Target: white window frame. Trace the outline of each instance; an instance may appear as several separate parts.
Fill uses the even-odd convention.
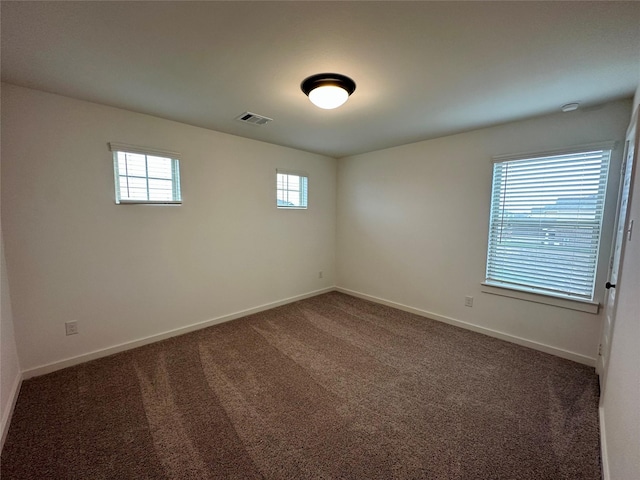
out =
[[[109,142],[109,150],[113,153],[115,196],[115,203],[119,205],[126,204],[178,205],[182,205],[182,200],[180,182],[179,164],[180,154],[176,152],[156,149],[126,144]],[[149,199],[149,189],[148,187],[149,179],[155,179],[147,174],[143,177],[137,176],[134,178],[145,178],[147,181],[147,199],[121,198],[120,177],[129,177],[129,175],[124,175],[119,171],[118,160],[118,153],[145,155],[145,164],[147,164],[147,156],[161,157],[166,158],[171,160],[171,164],[172,200],[153,200]],[[165,178],[159,179],[157,180],[166,180]]]
[[[491,200],[491,213],[486,263],[486,277],[482,285],[483,292],[515,298],[593,313],[597,313],[599,305],[594,299],[595,291],[595,282],[598,275],[598,268],[601,264],[600,259],[600,250],[602,239],[602,229],[609,171],[610,167],[612,154],[615,147],[614,141],[549,151],[524,154],[498,156],[493,158],[494,166],[492,195]],[[499,260],[497,265],[490,256],[496,255],[496,247],[499,241],[496,236],[503,227],[500,221],[502,211],[496,202],[505,202],[504,197],[499,197],[505,184],[497,185],[497,164],[569,155],[578,155],[602,150],[605,164],[599,178],[601,183],[597,203],[599,207],[597,224],[598,240],[593,259],[594,263],[591,281],[591,293],[579,293],[568,291],[553,291],[553,285],[539,286],[531,284],[521,284],[514,278],[510,278],[508,273],[501,277]],[[542,251],[550,247],[540,247]],[[540,219],[540,227],[544,226]],[[499,218],[494,218],[497,213]]]
[[[276,169],[276,206],[278,209],[289,210],[304,210],[308,209],[308,188],[309,178],[308,174],[304,172],[282,169]],[[278,188],[278,175],[296,176],[300,178],[300,190],[284,189]],[[288,192],[297,192],[300,196],[300,205],[282,205],[277,202],[281,201],[279,192],[286,192],[288,197]]]

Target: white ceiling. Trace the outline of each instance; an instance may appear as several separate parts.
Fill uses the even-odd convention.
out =
[[[586,107],[633,95],[640,78],[640,2],[306,2],[1,2],[1,68],[3,81],[166,118],[210,129],[336,157],[350,155],[557,111],[563,104],[577,101]],[[299,89],[303,78],[320,72],[336,72],[352,77],[358,88],[344,107],[329,111],[315,108]],[[275,119],[263,127],[241,124],[233,119],[246,110]]]

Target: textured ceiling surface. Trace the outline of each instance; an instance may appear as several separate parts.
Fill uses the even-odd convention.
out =
[[[223,132],[336,157],[356,154],[558,111],[564,103],[579,102],[583,108],[633,95],[640,79],[640,2],[312,2],[1,2],[1,71],[5,82],[132,110]],[[300,82],[311,74],[334,71],[352,77],[358,88],[346,104],[335,110],[322,110],[312,105],[300,89]],[[233,120],[246,110],[275,119],[261,128]]]

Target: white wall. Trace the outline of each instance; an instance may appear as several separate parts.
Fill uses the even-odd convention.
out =
[[[606,389],[601,400],[602,440],[605,460],[605,480],[635,480],[640,478],[640,369],[638,368],[640,355],[640,171],[640,165],[636,159],[632,197],[630,205],[629,220],[634,220],[634,229],[632,239],[626,242],[624,258],[616,287],[618,302],[607,375]],[[639,108],[640,98],[640,85],[634,101],[635,108]],[[636,151],[640,153],[640,142],[636,139]]]
[[[21,374],[14,334],[14,329],[6,267],[4,251],[4,242],[2,242],[2,233],[0,228],[0,267],[1,272],[0,295],[0,451],[7,432],[12,411],[18,392],[21,378]]]
[[[336,161],[330,158],[198,128],[145,115],[4,84],[2,90],[2,218],[16,338],[23,370],[42,373],[48,369],[39,367],[249,309],[334,286],[336,194]],[[106,145],[111,141],[181,152],[182,206],[114,205],[113,159]],[[305,211],[283,211],[275,208],[275,171],[277,167],[306,171],[309,175],[309,209]],[[64,336],[64,321],[78,320],[80,335]]]
[[[12,413],[19,390],[21,379],[21,371],[15,339],[11,302],[6,266],[4,243],[2,229],[0,223],[0,451],[4,444]]]
[[[473,328],[509,338],[594,365],[601,328],[601,316],[592,314],[482,293],[480,283],[484,280],[492,172],[491,157],[495,155],[537,151],[608,140],[623,140],[629,116],[630,101],[619,101],[595,109],[532,119],[341,159],[338,164],[337,285],[347,290],[417,309],[439,319],[466,322]],[[606,216],[604,246],[610,246],[622,148],[617,148],[612,161]],[[598,280],[597,300],[603,300],[608,251],[603,253],[603,273]],[[463,306],[466,294],[474,297],[473,308]]]
[[[545,345],[589,359],[594,358],[602,321],[599,316],[480,293],[480,282],[484,276],[492,156],[621,138],[629,119],[630,102],[616,102],[600,109],[539,118],[343,159],[338,162],[338,212],[336,208],[336,163],[333,159],[214,132],[148,116],[2,84],[2,229],[5,239],[2,255],[0,403],[3,435],[22,369],[38,373],[76,357],[79,361],[94,352],[329,287],[335,283],[344,288]],[[638,471],[640,380],[637,365],[640,337],[638,330],[640,260],[637,243],[628,246],[620,283],[618,317],[613,339],[606,396],[603,404],[611,479],[635,479]],[[183,207],[116,206],[113,202],[113,176],[109,140],[182,152]],[[306,170],[310,175],[310,207],[307,212],[274,209],[274,170],[278,167]],[[64,320],[79,320],[80,335],[65,337]],[[631,217],[640,223],[640,195],[634,195]],[[612,184],[617,184],[618,149],[612,169]],[[474,308],[464,308],[464,295],[474,295]],[[609,228],[613,220],[613,202],[608,202]],[[640,183],[640,167],[636,171],[636,192]],[[339,265],[337,283],[333,265]]]

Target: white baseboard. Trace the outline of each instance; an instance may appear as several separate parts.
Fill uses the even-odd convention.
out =
[[[208,327],[290,303],[333,291],[337,291],[402,310],[435,320],[470,330],[574,361],[594,367],[597,359],[536,342],[441,315],[341,287],[328,287],[322,289],[291,297],[219,317],[121,344],[28,369],[22,372],[22,380],[45,374],[92,360],[100,358]]]
[[[336,287],[335,290],[344,293],[377,303],[385,305],[445,323],[483,334],[560,357],[593,367],[596,367],[596,359],[588,356],[555,347],[484,327],[416,308],[341,287]]]
[[[605,429],[605,422],[604,409],[602,405],[599,408],[600,439],[601,451],[601,457],[602,479],[605,480],[610,480],[610,477],[608,461],[608,454]]]
[[[229,321],[287,304],[329,292],[334,291],[336,287],[328,287],[322,289],[291,297],[219,317],[161,333],[138,339],[73,357],[28,369],[22,372],[22,378],[26,379],[56,371],[65,368],[96,359],[156,342]]]
[[[1,418],[0,429],[0,452],[2,451],[10,425],[12,416],[16,405],[23,378],[22,374],[18,373],[15,378],[14,383],[9,394],[9,399],[7,407]]]

